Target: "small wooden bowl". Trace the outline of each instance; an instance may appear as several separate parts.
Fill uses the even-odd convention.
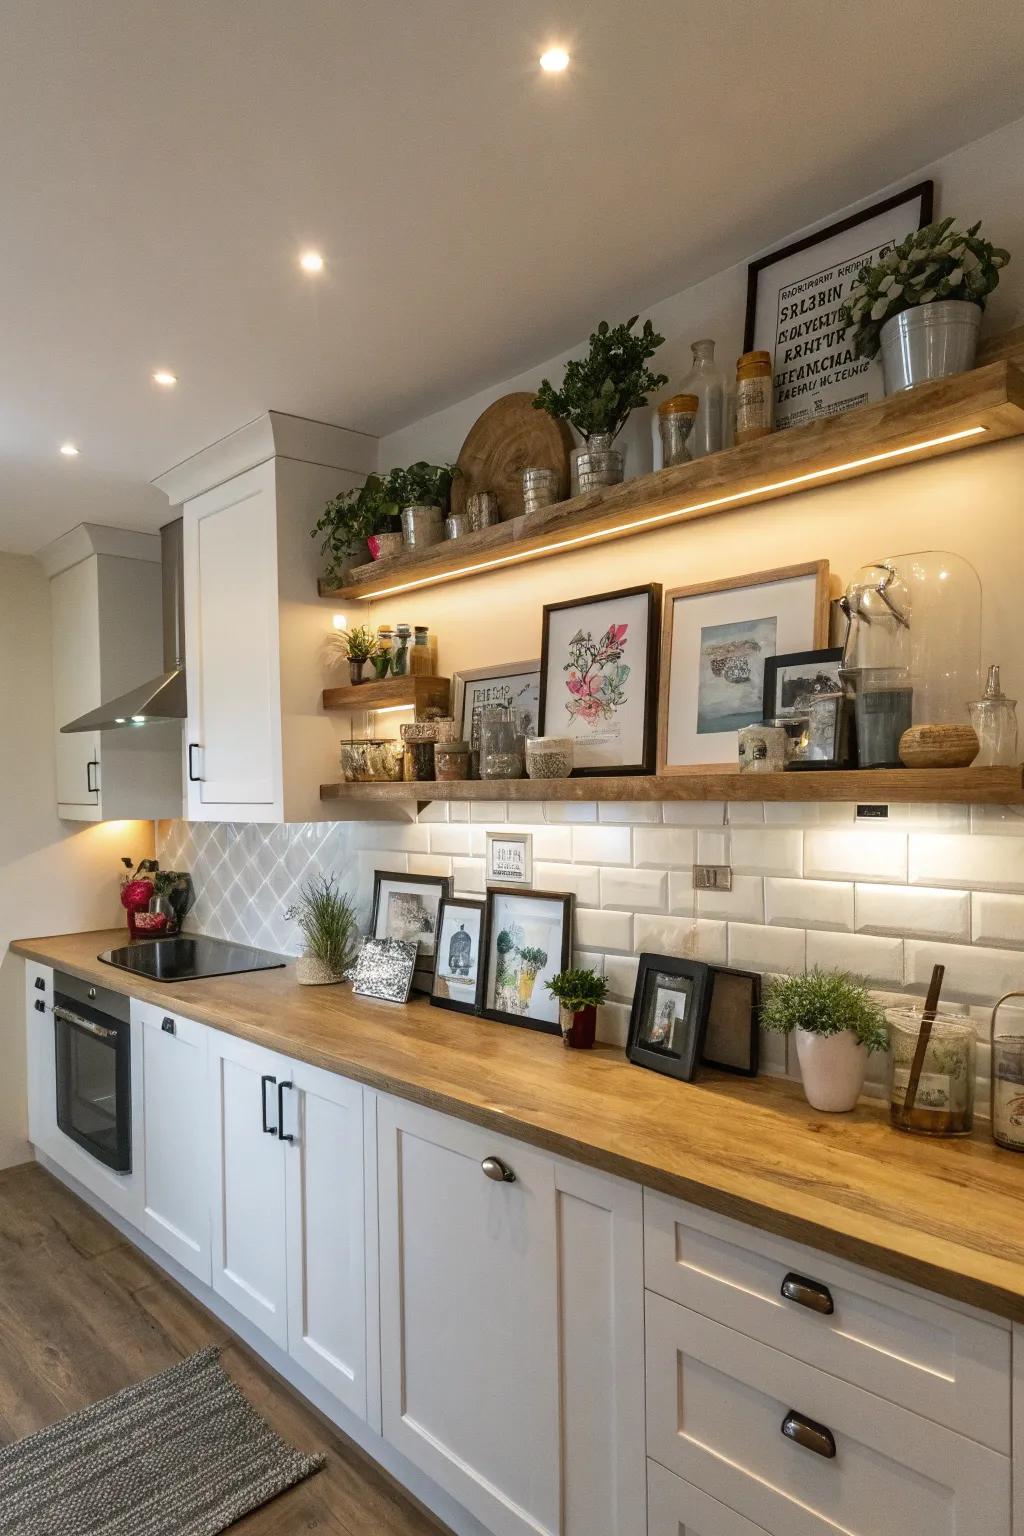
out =
[[[948,724],[926,725],[909,728],[900,739],[899,753],[902,763],[909,768],[927,768],[931,767],[958,768],[970,766],[980,749],[979,739],[971,726]]]

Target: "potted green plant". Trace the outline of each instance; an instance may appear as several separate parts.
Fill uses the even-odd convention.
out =
[[[336,890],[336,876],[315,875],[302,884],[298,901],[286,910],[285,917],[298,923],[305,942],[305,953],[296,961],[296,980],[303,985],[321,985],[339,982],[359,949],[359,929],[354,909],[347,895]]]
[[[608,986],[604,977],[591,968],[572,968],[559,973],[546,983],[547,988],[559,1003],[560,1026],[564,1045],[571,1048],[592,1048],[595,1042],[597,1009],[607,998]]]
[[[885,395],[890,395],[927,380],[966,371],[974,365],[981,315],[987,298],[999,282],[1000,271],[1010,259],[1009,253],[979,235],[980,221],[963,230],[953,218],[945,218],[907,236],[876,263],[866,263],[858,271],[848,300],[839,312],[843,335],[852,327],[856,356],[874,358],[881,350]]]
[[[561,389],[557,390],[544,378],[533,402],[534,407],[569,422],[584,440],[585,447],[574,454],[574,489],[578,494],[623,481],[625,454],[611,445],[633,410],[646,405],[648,396],[668,382],[666,375],[652,373],[646,365],[664,341],[647,319],[638,334],[633,331],[638,315],[613,328],[603,320],[590,338],[590,351],[585,358],[571,360],[566,366]]]
[[[422,460],[407,467],[392,469],[386,477],[385,483],[389,497],[400,509],[402,533],[405,546],[412,548],[424,548],[442,541],[444,529],[444,516],[452,483],[459,470],[453,465],[432,465]]]
[[[358,626],[351,629],[345,629],[337,632],[337,646],[344,658],[348,660],[351,684],[358,685],[367,680],[367,664],[374,661],[378,653],[377,637],[373,630],[365,626]]]
[[[365,546],[374,560],[398,554],[402,545],[398,502],[391,500],[386,480],[376,474],[368,476],[362,487],[342,492],[329,502],[311,532],[312,537],[322,536],[321,552],[327,559],[324,577],[327,582],[337,586],[341,581],[347,561],[360,556]]]
[[[813,1108],[831,1113],[853,1110],[862,1089],[870,1053],[889,1049],[884,1011],[869,995],[865,984],[844,971],[824,971],[816,967],[801,975],[772,978],[767,984],[761,1011],[762,1026],[786,1036],[794,1035],[805,1095]]]

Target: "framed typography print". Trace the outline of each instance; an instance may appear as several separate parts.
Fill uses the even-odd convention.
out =
[[[436,952],[438,915],[441,898],[451,896],[452,880],[449,876],[417,875],[375,870],[373,900],[369,936],[378,939],[395,939],[415,943],[417,947],[415,984],[423,990],[430,990]]]
[[[559,1035],[559,1001],[548,991],[546,983],[570,964],[573,898],[571,894],[519,891],[512,889],[488,889],[486,901],[486,971],[482,1012],[485,1017]]]
[[[664,601],[659,719],[659,772],[671,774],[710,764],[734,766],[737,760],[736,731],[762,720],[766,661],[777,654],[823,648],[827,638],[829,569],[827,561],[816,561],[668,591]]]
[[[767,350],[773,358],[775,428],[781,429],[828,417],[883,396],[881,365],[877,359],[855,358],[851,331],[843,335],[838,315],[863,264],[876,262],[909,233],[932,222],[933,183],[927,180],[756,260],[749,266],[744,350]]]
[[[481,710],[490,706],[503,706],[513,708],[520,717],[524,735],[536,734],[539,715],[540,661],[535,660],[502,664],[456,672],[454,679],[454,714],[461,738],[469,743],[471,751],[479,752],[479,719]]]
[[[662,587],[650,584],[544,606],[540,684],[540,735],[570,737],[574,745],[574,775],[653,773],[656,753],[655,727],[658,672],[658,633]]]
[[[484,974],[483,955],[485,913],[484,901],[454,897],[441,899],[438,913],[436,959],[430,998],[432,1005],[466,1013],[478,1013],[482,1000]]]
[[[529,888],[533,882],[532,834],[528,832],[488,831],[486,837],[485,879],[487,885],[515,885]]]

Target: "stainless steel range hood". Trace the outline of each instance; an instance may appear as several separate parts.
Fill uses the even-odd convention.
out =
[[[143,726],[147,723],[186,719],[187,713],[186,677],[184,659],[183,560],[182,519],[177,519],[161,528],[162,566],[162,604],[164,673],[61,727],[62,734]]]

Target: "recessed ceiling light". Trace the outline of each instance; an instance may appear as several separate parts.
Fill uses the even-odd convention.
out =
[[[555,47],[547,50],[540,56],[539,64],[545,72],[554,73],[566,71],[570,61],[570,55],[564,48]]]
[[[178,381],[177,376],[171,372],[164,370],[157,370],[152,376],[155,383],[163,387],[173,387]]]
[[[78,447],[68,441],[67,443],[62,444],[59,451],[63,456],[70,457],[78,456],[79,452]]]
[[[299,263],[303,270],[309,273],[316,273],[322,271],[324,264],[324,258],[320,253],[314,250],[307,250],[299,257]]]

